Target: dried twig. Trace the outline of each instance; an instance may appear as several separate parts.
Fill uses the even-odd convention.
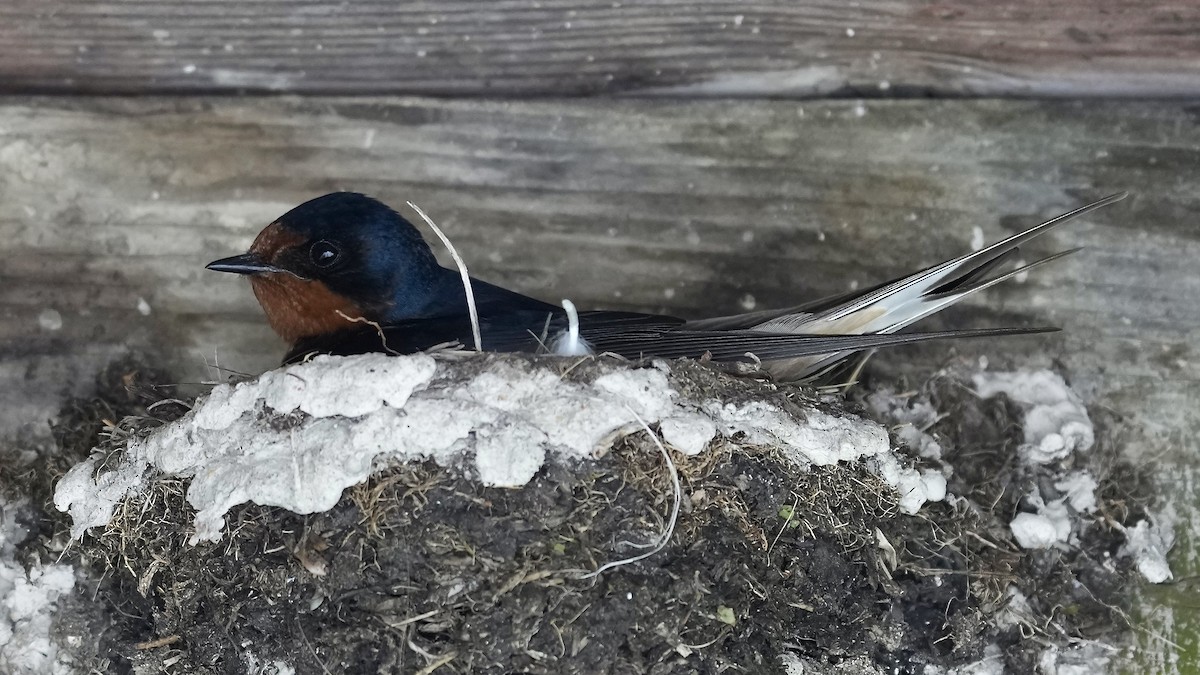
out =
[[[334,311],[343,318],[353,323],[364,323],[375,328],[380,339],[382,346],[387,353],[394,356],[400,355],[400,353],[392,349],[388,346],[385,334],[382,326],[377,322],[369,320],[364,317],[352,317],[339,310]]]
[[[179,642],[183,639],[179,634],[173,635],[153,640],[136,643],[134,646],[135,649],[141,651],[149,650],[171,645]]]

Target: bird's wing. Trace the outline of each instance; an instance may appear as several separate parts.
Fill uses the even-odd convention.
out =
[[[899,335],[815,335],[772,333],[752,330],[700,331],[683,329],[684,321],[675,317],[634,313],[597,311],[579,313],[580,335],[593,353],[612,353],[633,359],[652,356],[666,358],[710,358],[716,361],[765,361],[802,358],[951,338],[981,337],[1050,331],[1054,328],[961,330]],[[413,353],[448,344],[471,345],[471,326],[466,316],[449,317],[406,321],[381,327],[363,326],[298,342],[283,361],[291,364],[315,354],[347,355],[377,352],[398,354]],[[560,309],[558,313],[519,311],[480,320],[485,351],[549,352],[549,347],[568,327],[567,319]]]
[[[346,330],[300,339],[284,357],[284,364],[297,362],[316,354],[326,354],[343,356],[368,353],[411,354],[448,344],[458,344],[468,348],[474,344],[470,317],[464,313],[449,316],[406,320],[383,325],[357,324]],[[536,352],[545,341],[544,333],[549,326],[549,320],[563,310],[548,305],[549,311],[514,309],[501,313],[480,315],[480,328],[484,351],[525,351]]]
[[[472,330],[469,316],[464,313],[449,316],[408,320],[381,325],[357,324],[343,331],[301,339],[295,344],[284,359],[284,364],[293,363],[315,354],[348,355],[370,353],[410,354],[449,344],[458,344],[470,349],[473,343]],[[479,319],[483,351],[510,352],[547,352],[556,338],[568,328],[568,321],[562,308],[546,305],[549,310],[512,308],[481,314]],[[602,340],[611,340],[616,336],[625,335],[638,339],[676,329],[684,323],[683,319],[667,316],[626,312],[595,311],[580,313],[587,335],[593,334]]]
[[[772,361],[807,358],[936,340],[1053,332],[1057,328],[1008,328],[944,331],[906,334],[834,335],[771,333],[753,330],[711,331],[681,330],[618,332],[598,334],[581,327],[581,334],[594,353],[614,353],[630,358],[653,356],[665,358],[710,358],[715,361]]]

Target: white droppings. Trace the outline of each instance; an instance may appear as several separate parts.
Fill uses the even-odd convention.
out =
[[[151,34],[154,39],[160,42],[168,40],[171,36],[170,30],[160,29],[154,29]]]
[[[778,446],[797,463],[823,465],[888,453],[890,446],[886,431],[882,427],[853,416],[837,417],[818,410],[807,411],[805,424],[799,425],[781,410],[767,403],[756,401],[740,405],[730,403],[722,405],[714,403],[707,404],[705,410],[711,414],[728,436],[741,431],[752,444]]]
[[[863,102],[857,102],[853,110],[855,117],[861,118],[865,116],[867,112],[867,108]]]
[[[88,528],[106,525],[111,519],[115,508],[129,491],[142,486],[147,467],[144,461],[122,462],[113,470],[93,475],[99,457],[90,457],[74,467],[60,479],[55,488],[55,507],[64,512],[69,506],[72,519],[72,537],[80,537]]]
[[[845,33],[847,37],[853,37],[856,35],[856,31],[852,28],[847,28],[845,29]]]
[[[1079,513],[1093,513],[1097,508],[1095,491],[1099,485],[1089,472],[1080,470],[1071,472],[1054,483],[1054,487],[1062,493],[1072,509]]]
[[[674,298],[676,294],[676,290],[673,288],[665,288],[663,291],[663,297],[669,300]]]
[[[1094,440],[1094,429],[1081,398],[1066,385],[1062,377],[1048,370],[1035,371],[991,372],[976,374],[973,379],[977,393],[985,399],[1002,392],[1025,408],[1024,441],[1019,450],[1024,461],[1033,464],[1044,464],[1062,459],[1077,451],[1084,452],[1092,447]]]
[[[16,675],[66,675],[79,672],[59,657],[58,648],[51,636],[54,631],[54,619],[59,599],[72,591],[75,581],[73,567],[66,565],[32,563],[28,568],[16,559],[16,546],[28,536],[17,517],[28,508],[25,502],[0,500],[0,672]]]
[[[215,387],[195,414],[194,423],[198,429],[214,430],[227,428],[247,410],[252,410],[256,401],[260,401],[273,411],[282,414],[298,411],[317,417],[359,417],[388,406],[402,407],[416,388],[429,380],[436,368],[434,360],[425,354],[405,358],[345,360],[319,357],[286,369],[270,371],[251,381]],[[319,387],[311,386],[311,382],[320,382]],[[319,389],[320,395],[314,395],[314,389]]]
[[[944,500],[946,493],[946,477],[936,470],[928,469],[921,471],[903,465],[895,454],[889,453],[880,453],[868,463],[875,474],[897,490],[900,498],[899,505],[901,512],[911,515],[917,513],[925,503]]]
[[[1065,535],[1062,531],[1061,522],[1047,515],[1031,513],[1019,513],[1010,523],[1010,529],[1018,544],[1024,549],[1046,549],[1057,543],[1066,541],[1069,531],[1069,523]]]
[[[739,304],[744,310],[749,311],[754,310],[757,305],[756,297],[749,293],[745,293],[739,300]]]
[[[137,311],[143,316],[148,316],[152,313],[152,309],[149,303],[142,297],[137,298]]]
[[[196,64],[187,64],[182,67],[182,72],[186,74],[191,74],[196,72],[197,68]]]
[[[925,500],[929,502],[939,502],[945,499],[947,492],[947,485],[946,476],[938,470],[926,469],[921,472],[922,485],[925,492]]]
[[[734,26],[739,27],[743,24],[744,19],[744,15],[734,15],[733,22]]]
[[[883,388],[868,395],[866,401],[871,410],[878,416],[886,419],[891,426],[891,430],[902,443],[925,458],[940,459],[943,451],[941,444],[925,431],[937,423],[941,416],[939,412],[928,399],[911,396],[900,396],[891,389]]]
[[[642,429],[640,420],[659,426],[666,441],[684,453],[700,453],[717,434],[743,434],[746,442],[772,445],[799,465],[825,465],[867,457],[892,457],[884,428],[851,415],[839,417],[812,408],[800,420],[763,401],[738,406],[716,401],[684,401],[658,368],[612,369],[588,383],[562,379],[557,368],[541,368],[500,360],[476,372],[441,366],[429,355],[395,357],[368,355],[348,358],[317,357],[308,362],[267,373],[252,381],[217,387],[181,419],[128,446],[121,460],[98,471],[99,455],[76,466],[58,483],[54,505],[72,515],[72,536],[109,522],[116,506],[130,490],[143,489],[158,473],[191,478],[186,498],[196,510],[193,542],[219,540],[228,508],[249,501],[308,514],[332,508],[347,487],[365,480],[373,470],[394,462],[428,458],[447,466],[468,466],[482,483],[499,486],[520,486],[533,477],[549,457],[574,462],[605,452],[617,437]],[[931,472],[915,473],[915,485],[901,485],[903,494],[918,492],[921,501],[943,497],[945,480]],[[292,410],[304,413],[279,424]]]
[[[1117,555],[1124,557],[1132,557],[1139,572],[1151,583],[1164,583],[1174,578],[1167,560],[1167,555],[1175,543],[1174,530],[1176,515],[1172,507],[1163,512],[1152,517],[1151,521],[1141,520],[1132,528],[1126,528],[1126,542]]]
[[[1077,539],[1072,534],[1073,519],[1064,499],[1059,499],[1047,502],[1042,498],[1039,489],[1035,488],[1026,498],[1026,502],[1034,508],[1035,512],[1018,514],[1010,523],[1010,528],[1019,545],[1028,549],[1049,548],[1057,544],[1078,543]]]
[[[52,308],[47,308],[40,312],[37,318],[39,326],[44,330],[51,331],[58,331],[62,329],[63,325],[63,319],[60,313],[56,310]]]
[[[660,431],[665,442],[682,453],[689,456],[696,455],[703,451],[717,434],[716,426],[713,420],[706,415],[685,413],[676,415],[662,420],[660,424]]]

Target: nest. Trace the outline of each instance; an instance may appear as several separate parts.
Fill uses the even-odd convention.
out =
[[[202,673],[244,672],[599,673],[783,672],[798,663],[816,672],[921,672],[925,665],[949,667],[981,659],[989,645],[999,645],[1011,670],[1032,673],[1042,645],[1079,639],[1122,640],[1127,569],[1103,563],[1120,545],[1116,529],[1145,515],[1145,483],[1117,460],[1116,439],[1106,433],[1090,461],[1103,467],[1100,516],[1072,552],[1021,550],[1005,525],[1019,506],[1022,484],[1039,479],[1012,464],[1021,413],[1002,397],[979,401],[947,375],[919,387],[946,413],[934,432],[948,449],[953,499],[925,506],[915,517],[900,513],[898,495],[861,461],[805,468],[768,445],[718,437],[703,454],[662,456],[653,429],[622,437],[603,458],[585,462],[550,462],[522,489],[485,487],[457,468],[426,461],[392,465],[346,491],[333,509],[312,516],[246,503],[230,511],[222,541],[189,545],[193,512],[185,497],[189,480],[160,474],[121,503],[109,525],[67,545],[68,519],[47,505],[22,553],[29,561],[60,556],[87,571],[93,581],[62,611],[96,627],[92,641],[70,647],[80,664],[104,671]],[[52,482],[95,447],[114,463],[130,440],[180,416],[187,404],[153,383],[154,371],[125,363],[108,371],[96,399],[73,404],[58,426],[59,453],[17,475],[0,476],[5,485],[29,484],[36,504],[48,505]],[[814,406],[841,407],[809,392],[681,361],[670,366],[677,390],[727,400],[790,399]],[[516,359],[572,377],[587,377],[593,361],[496,357]],[[1017,616],[1010,609],[1014,588],[1029,600]],[[671,533],[660,550],[641,556],[665,532]],[[622,558],[631,562],[595,572]]]

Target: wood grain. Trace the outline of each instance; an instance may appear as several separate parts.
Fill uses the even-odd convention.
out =
[[[300,201],[337,188],[369,192],[399,206],[409,198],[429,212],[455,241],[476,275],[556,301],[567,296],[581,306],[663,310],[694,316],[782,305],[881,280],[961,253],[979,236],[991,240],[1102,195],[1128,188],[1133,197],[1032,244],[1029,257],[1083,244],[1088,250],[932,321],[929,327],[1058,324],[1066,332],[1045,337],[961,343],[953,353],[1016,365],[1062,364],[1094,402],[1131,416],[1163,453],[1186,453],[1200,424],[1200,358],[1193,351],[1200,335],[1200,198],[1200,131],[1195,108],[1171,104],[982,102],[662,103],[647,102],[527,103],[409,99],[23,99],[0,99],[0,405],[10,423],[41,429],[67,387],[88,387],[93,373],[122,352],[156,354],[189,381],[215,376],[205,362],[252,373],[269,367],[283,354],[242,279],[203,270],[206,261],[244,251],[260,228]],[[951,357],[943,346],[895,351],[881,365],[927,374]]]
[[[1174,0],[1104,0],[977,2],[965,0],[804,0],[656,0],[649,2],[613,2],[609,0],[392,1],[234,0],[8,0],[0,5],[0,91],[11,93],[200,93],[232,91],[496,96],[629,94],[672,96],[1079,96],[1195,96],[1200,94],[1200,4]]]

